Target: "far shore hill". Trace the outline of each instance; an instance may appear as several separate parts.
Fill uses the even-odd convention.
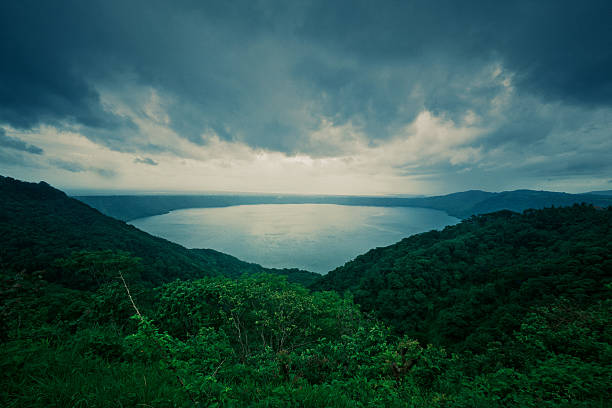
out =
[[[539,209],[549,207],[569,206],[576,204],[585,203],[600,207],[612,206],[612,196],[609,191],[575,194],[560,192],[525,190],[519,190],[499,192],[489,192],[478,190],[471,190],[446,195],[425,197],[365,196],[286,195],[260,194],[245,194],[241,195],[221,194],[193,195],[78,195],[74,197],[106,215],[125,221],[167,213],[174,210],[190,208],[205,208],[260,204],[328,204],[366,206],[396,206],[429,208],[443,211],[452,216],[464,219],[476,215],[502,210],[509,210],[519,212],[529,208]]]

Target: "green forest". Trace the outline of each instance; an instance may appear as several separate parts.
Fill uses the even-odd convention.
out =
[[[388,247],[374,249],[324,276],[298,270],[267,269],[211,250],[189,250],[106,216],[44,183],[33,184],[2,177],[0,181],[0,406],[13,407],[609,407],[612,390],[612,208],[584,204],[519,212],[503,211],[473,216],[443,230],[414,235]]]

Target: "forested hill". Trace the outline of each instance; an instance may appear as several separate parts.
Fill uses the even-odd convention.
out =
[[[107,216],[45,183],[28,183],[0,176],[0,268],[18,271],[23,269],[29,271],[51,268],[56,260],[68,257],[79,251],[124,251],[141,259],[143,279],[157,284],[179,278],[192,278],[217,275],[238,276],[243,273],[265,272],[288,275],[289,280],[307,284],[319,275],[313,273],[289,269],[283,270],[263,268],[259,265],[241,261],[229,255],[208,249],[191,250],[166,240],[152,236],[130,225]]]
[[[124,221],[155,215],[163,214],[173,210],[188,208],[224,207],[235,205],[260,204],[335,204],[344,205],[420,207],[441,210],[455,217],[466,218],[472,215],[504,210],[521,211],[530,208],[543,208],[553,206],[566,206],[584,202],[599,206],[612,206],[612,196],[592,194],[572,194],[556,192],[525,190],[519,190],[496,193],[474,190],[439,196],[414,198],[374,196],[311,196],[289,195],[125,195],[103,196],[79,196],[75,197],[105,214]]]
[[[511,408],[536,407],[608,407],[612,388],[612,257],[611,228],[612,210],[584,206],[527,211],[522,215],[506,211],[471,218],[447,229],[413,236],[391,246],[370,251],[324,277],[315,285],[317,289],[351,290],[353,296],[331,291],[311,290],[270,273],[235,275],[264,269],[214,251],[186,249],[105,216],[43,183],[33,184],[0,177],[0,407],[320,407]],[[288,278],[308,282],[312,275],[294,270]],[[175,277],[197,278],[164,282]]]
[[[578,308],[610,297],[612,277],[612,208],[600,209],[585,205],[576,205],[571,207],[528,210],[521,214],[505,211],[474,217],[440,231],[433,231],[412,236],[388,247],[374,249],[320,278],[314,285],[315,289],[351,291],[363,310],[373,312],[399,331],[424,342],[446,346],[453,350],[470,350],[480,352],[493,341],[503,342],[519,329],[526,313],[534,307],[550,305],[564,298]]]

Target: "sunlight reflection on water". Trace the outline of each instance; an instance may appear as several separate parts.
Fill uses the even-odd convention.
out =
[[[413,234],[454,224],[460,220],[440,211],[421,208],[348,206],[328,204],[261,204],[214,208],[200,208],[177,210],[166,214],[134,220],[130,223],[145,231],[178,243],[189,248],[210,248],[233,255],[245,261],[258,263],[266,267],[291,268],[295,267],[321,273],[326,273],[370,249],[391,244]]]

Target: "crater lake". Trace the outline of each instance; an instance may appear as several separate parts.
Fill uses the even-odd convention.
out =
[[[455,224],[461,221],[441,211],[423,208],[403,207],[350,206],[330,204],[259,204],[212,208],[198,208],[175,210],[166,214],[137,219],[129,223],[148,233],[170,240],[189,248],[209,248],[232,255],[244,261],[256,263],[269,268],[297,268],[324,274],[372,248],[389,245],[411,235]]]

